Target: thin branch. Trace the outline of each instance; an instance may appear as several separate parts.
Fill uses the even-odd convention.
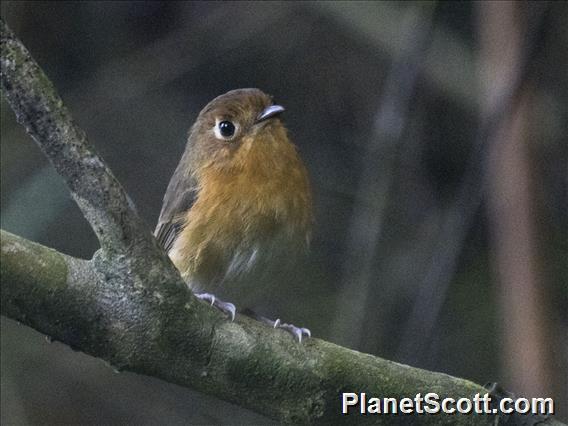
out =
[[[394,58],[386,80],[377,110],[374,129],[368,142],[362,164],[355,200],[355,209],[350,222],[348,245],[346,252],[342,276],[342,284],[334,327],[334,332],[338,340],[347,346],[362,349],[365,322],[369,320],[369,313],[366,307],[373,284],[377,280],[373,273],[373,265],[376,257],[378,244],[383,228],[383,223],[391,189],[397,155],[408,117],[408,110],[422,67],[423,60],[431,40],[432,22],[435,4],[426,3],[410,6],[399,24],[399,33],[403,33],[406,37],[400,42],[399,51]]]
[[[521,54],[517,64],[511,68],[509,78],[502,81],[488,100],[484,109],[480,127],[454,203],[448,211],[427,272],[419,285],[417,296],[402,337],[397,359],[407,362],[416,362],[421,356],[431,340],[434,329],[447,294],[447,290],[455,273],[464,242],[487,192],[487,174],[486,170],[492,148],[496,142],[496,134],[503,122],[514,108],[517,99],[530,75],[532,61],[537,53],[538,45],[537,41],[544,27],[546,14],[550,4],[544,2],[529,5],[534,8],[525,32]]]
[[[162,291],[170,290],[174,292],[188,291],[177,271],[157,244],[147,227],[138,215],[123,189],[112,173],[90,146],[84,132],[76,125],[50,81],[23,45],[16,37],[4,21],[0,19],[1,39],[1,82],[4,93],[16,115],[18,122],[22,124],[54,166],[57,172],[63,177],[73,196],[98,238],[103,250],[94,255],[102,269],[106,270],[109,281],[115,280],[118,286],[128,282],[133,286],[158,288]],[[114,271],[108,275],[109,268]]]
[[[73,196],[98,237],[103,249],[125,253],[135,246],[150,246],[151,237],[139,217],[129,205],[125,192],[112,174],[89,145],[86,135],[75,123],[49,80],[26,49],[2,19],[1,24],[1,82],[4,93],[16,115],[18,122],[22,124],[52,163],[57,171],[65,180]]]
[[[477,94],[475,86],[466,83],[474,81],[475,60],[472,51],[462,42],[460,37],[448,28],[436,26],[433,31],[428,54],[422,67],[422,78],[439,91],[470,110],[474,110],[477,106]],[[304,6],[316,9],[330,16],[340,24],[344,26],[381,52],[390,57],[396,57],[403,43],[399,25],[404,9],[395,2],[354,2],[325,1],[323,2],[304,2]],[[432,7],[437,2],[429,2]],[[448,57],[450,61],[439,59]]]

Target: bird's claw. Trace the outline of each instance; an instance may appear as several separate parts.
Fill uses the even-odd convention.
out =
[[[236,308],[234,304],[227,302],[225,302],[217,298],[213,294],[205,293],[199,293],[194,295],[201,300],[209,302],[211,306],[214,306],[230,317],[233,322],[236,314]]]
[[[297,339],[301,344],[303,336],[311,337],[311,333],[309,329],[305,328],[297,327],[291,324],[282,323],[280,319],[276,319],[278,320],[273,321],[273,327],[283,329],[289,332]]]

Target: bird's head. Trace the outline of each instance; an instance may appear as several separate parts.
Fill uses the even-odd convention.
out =
[[[251,88],[233,90],[215,98],[203,108],[190,132],[189,139],[189,145],[195,154],[193,158],[195,170],[207,165],[215,165],[217,169],[232,170],[242,167],[247,167],[246,162],[257,161],[278,162],[279,151],[289,150],[292,145],[289,141],[286,130],[278,117],[284,111],[283,107],[274,103],[272,97],[257,89]]]

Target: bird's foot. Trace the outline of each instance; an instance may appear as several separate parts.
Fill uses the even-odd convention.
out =
[[[269,325],[274,328],[280,328],[285,330],[292,334],[294,338],[295,338],[301,343],[303,336],[311,337],[311,333],[309,329],[297,327],[291,324],[282,323],[280,319],[275,320],[271,320],[256,313],[248,308],[246,308],[241,312],[245,315],[264,323]]]
[[[266,322],[274,328],[278,328],[286,330],[290,333],[301,343],[304,336],[311,337],[311,333],[309,329],[305,328],[297,327],[291,324],[283,323],[278,319],[274,321],[266,319],[265,323]]]
[[[236,308],[234,304],[227,302],[222,301],[212,294],[206,293],[199,293],[194,295],[199,299],[210,303],[211,306],[214,306],[230,317],[233,322],[236,314]]]

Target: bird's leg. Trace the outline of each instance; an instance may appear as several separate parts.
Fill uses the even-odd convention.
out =
[[[303,336],[311,337],[311,333],[309,329],[297,327],[291,324],[282,323],[280,319],[275,320],[271,320],[255,313],[255,312],[249,309],[247,309],[242,313],[253,318],[259,321],[269,325],[274,328],[278,328],[286,330],[290,333],[301,343]]]
[[[222,301],[212,294],[208,293],[198,293],[194,295],[201,300],[209,302],[211,306],[214,306],[230,317],[232,322],[234,321],[236,312],[236,308],[234,304],[227,302]]]

